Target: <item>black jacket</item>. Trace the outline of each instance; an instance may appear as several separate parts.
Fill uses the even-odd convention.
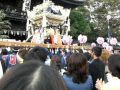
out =
[[[104,80],[105,66],[105,65],[100,59],[96,59],[94,60],[93,61],[93,62],[89,64],[89,73],[91,74],[93,81],[93,90],[97,90],[95,87],[96,81],[99,77],[99,79],[103,78],[101,79]]]

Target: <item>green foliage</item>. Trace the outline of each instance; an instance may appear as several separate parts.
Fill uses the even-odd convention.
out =
[[[0,11],[0,23],[5,17],[5,15],[3,11],[1,9]]]
[[[3,19],[7,16],[6,15],[1,9],[0,11],[0,30],[7,30],[11,29],[11,23],[7,20]]]
[[[11,23],[7,20],[5,20],[6,15],[1,9],[0,11],[0,32],[6,30],[10,30],[11,28]],[[8,39],[10,37],[6,35],[1,35],[0,33],[0,38],[4,39]]]
[[[70,16],[71,24],[70,22],[71,26],[71,31],[68,33],[71,35],[75,38],[77,38],[79,34],[83,34],[86,35],[91,32],[90,26],[89,25],[87,21],[86,19],[85,21],[84,12],[83,11],[85,10],[83,8],[77,8],[78,9],[73,9],[71,12]],[[81,9],[81,13],[80,10],[80,9]],[[84,13],[82,13],[82,12],[83,12]]]
[[[89,15],[94,16],[94,18],[89,17],[91,18],[89,19],[93,19],[93,22],[90,22],[91,26],[92,27],[93,27],[91,31],[94,31],[96,32],[96,37],[101,36],[105,38],[109,37],[108,36],[108,23],[107,18],[106,18],[108,14],[110,14],[112,18],[110,22],[110,26],[112,34],[112,37],[116,37],[118,40],[119,42],[120,40],[120,17],[115,17],[120,15],[120,11],[117,15],[117,12],[116,11],[120,10],[120,0],[88,0],[86,3],[86,4],[88,7],[89,9],[90,7],[94,8],[94,11],[89,11]],[[101,5],[99,4],[102,3]],[[94,32],[90,32],[92,33]],[[94,34],[90,34],[92,35]],[[109,13],[110,12],[112,13]]]
[[[70,35],[71,35],[77,38],[79,34],[83,34],[88,36],[88,40],[91,41],[95,41],[98,36],[103,36],[101,37],[107,38],[108,36],[108,23],[107,18],[106,18],[108,14],[109,14],[113,17],[112,18],[110,22],[110,26],[112,34],[112,37],[116,37],[118,40],[119,42],[120,40],[120,17],[115,17],[120,15],[120,11],[119,13],[116,13],[116,11],[120,10],[120,0],[87,0],[84,6],[84,7],[79,7],[76,9],[72,10],[70,15],[71,23],[71,28]],[[90,12],[91,7],[95,9],[93,10],[91,10]],[[85,5],[86,6],[88,7],[86,9]],[[108,12],[112,12],[110,13]]]
[[[0,39],[9,39],[9,36],[7,35],[0,35]]]

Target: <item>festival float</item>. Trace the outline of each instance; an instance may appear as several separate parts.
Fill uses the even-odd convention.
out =
[[[28,39],[32,37],[32,38],[31,42],[36,43],[44,43],[45,38],[47,37],[51,38],[51,43],[54,44],[62,44],[61,37],[64,35],[68,35],[68,33],[70,30],[70,18],[69,20],[70,9],[62,7],[62,6],[55,5],[52,1],[46,0],[47,1],[43,1],[43,3],[38,5],[34,7],[33,6],[33,10],[27,10],[27,17],[28,15],[26,30],[27,28],[28,34]]]
[[[32,47],[36,45],[39,45],[43,47],[51,48],[64,48],[68,47],[67,45],[69,45],[69,47],[76,48],[81,48],[78,46],[79,47],[74,46],[70,46],[70,45],[72,42],[72,37],[68,35],[68,33],[70,30],[70,21],[69,17],[71,9],[72,9],[80,5],[86,1],[84,0],[58,0],[43,0],[43,2],[35,6],[31,9],[31,0],[23,0],[23,6],[22,10],[27,13],[27,17],[26,30],[28,36],[27,37],[26,41],[22,42],[1,42],[0,46],[6,46],[23,47]],[[45,39],[49,39],[51,40],[47,42],[47,43],[48,44],[44,43]],[[64,39],[64,37],[67,37],[67,39]],[[63,42],[65,45],[62,45]],[[29,40],[29,44],[28,42]]]

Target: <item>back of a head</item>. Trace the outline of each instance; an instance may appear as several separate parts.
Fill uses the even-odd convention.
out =
[[[43,66],[40,67],[37,72],[34,73],[32,77],[33,78],[30,84],[27,88],[27,90],[66,90],[66,87],[63,80],[62,76],[60,76],[56,69],[52,68],[53,67],[43,65]],[[39,75],[38,79],[36,76],[36,75]],[[35,76],[36,78],[34,78]]]
[[[88,52],[86,52],[82,54],[88,59],[86,60],[90,61],[92,59],[91,54]]]
[[[79,49],[77,49],[79,53],[83,53],[83,51],[80,47]]]
[[[67,70],[69,75],[73,77],[73,82],[76,83],[85,82],[87,78],[88,72],[88,65],[86,57],[81,53],[73,53],[70,57],[67,63],[67,67],[68,65]]]
[[[102,48],[97,46],[92,48],[92,52],[94,52],[94,54],[98,57],[100,57],[102,53]]]
[[[25,58],[25,56],[28,51],[28,49],[22,48],[24,49],[20,49],[17,53],[17,55],[16,53],[18,63],[23,63]]]
[[[1,52],[2,55],[7,55],[8,53],[7,49],[3,48]]]
[[[39,46],[36,46],[34,47],[28,51],[28,52],[25,56],[25,61],[34,60],[39,60],[43,62],[45,62],[47,58],[48,53],[47,49],[44,48]]]
[[[104,64],[107,64],[108,63],[108,59],[110,55],[110,53],[106,50],[104,49],[102,52],[102,53],[100,57],[101,61],[102,60]]]
[[[26,62],[22,64],[16,66],[8,71],[3,77],[0,82],[0,90],[66,90],[66,87],[65,86],[62,78],[56,70],[51,67],[44,65],[38,61],[28,61],[30,62]]]
[[[108,65],[109,69],[113,76],[115,76],[119,78],[120,80],[120,54],[112,54],[108,59]]]

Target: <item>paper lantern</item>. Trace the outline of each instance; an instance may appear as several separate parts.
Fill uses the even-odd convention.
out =
[[[62,41],[64,44],[71,45],[72,41],[73,41],[72,36],[66,35],[64,35],[62,39]]]
[[[110,45],[106,42],[105,41],[102,45],[103,48],[105,48]]]
[[[113,50],[113,47],[111,46],[106,46],[106,50],[111,51]]]
[[[116,45],[118,41],[117,40],[116,38],[111,38],[110,41],[111,46],[112,45]]]
[[[102,44],[104,43],[104,38],[102,37],[98,37],[96,41],[97,41],[97,43],[101,45]]]
[[[87,42],[87,36],[81,34],[78,36],[78,40],[80,44],[81,43],[82,44]]]

